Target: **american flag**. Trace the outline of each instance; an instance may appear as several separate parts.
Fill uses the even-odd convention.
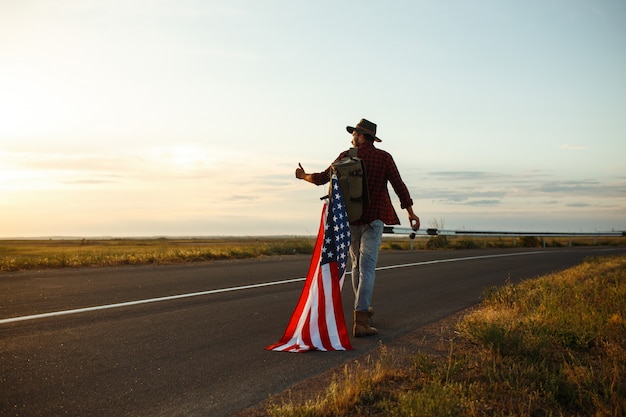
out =
[[[333,175],[330,199],[323,204],[320,228],[310,266],[301,295],[284,335],[279,342],[266,347],[267,350],[296,352],[304,352],[314,350],[326,351],[333,350],[352,350],[344,318],[341,295],[348,260],[350,241],[349,223],[337,179]]]

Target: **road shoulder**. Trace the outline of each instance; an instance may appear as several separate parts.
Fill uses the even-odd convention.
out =
[[[448,354],[450,349],[450,344],[457,341],[458,337],[455,333],[455,327],[462,318],[472,310],[472,306],[446,318],[422,327],[392,342],[385,345],[386,354],[390,354],[394,357],[410,357],[419,352],[434,356],[440,356]],[[344,374],[346,366],[352,367],[369,362],[376,363],[381,354],[381,347],[371,352],[365,353],[357,358],[348,361],[313,378],[300,382],[281,392],[272,396],[259,404],[231,414],[231,417],[267,417],[266,409],[269,404],[280,404],[285,401],[296,403],[301,403],[318,398],[335,378]]]

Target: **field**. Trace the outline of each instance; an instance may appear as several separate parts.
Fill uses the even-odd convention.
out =
[[[227,238],[179,239],[162,238],[150,239],[59,239],[37,240],[0,240],[0,271],[7,271],[70,267],[94,267],[149,264],[162,264],[209,261],[224,259],[237,259],[290,254],[307,254],[312,252],[315,238],[297,237],[267,237]]]
[[[203,262],[224,259],[238,259],[280,255],[303,254],[311,254],[315,243],[315,237],[296,236],[294,237],[226,237],[204,238],[147,238],[85,239],[0,240],[0,271],[8,271],[71,267],[94,267],[151,264],[165,264],[189,262]],[[380,250],[407,250],[476,249],[487,247],[541,247],[559,247],[571,245],[626,245],[626,237],[609,237],[599,238],[581,237],[571,241],[567,238],[552,238],[543,242],[540,238],[527,237],[514,240],[513,238],[484,238],[470,239],[462,237],[449,238],[441,236],[411,240],[405,236],[384,236]]]

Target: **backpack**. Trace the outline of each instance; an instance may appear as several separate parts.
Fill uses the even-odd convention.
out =
[[[369,195],[365,167],[363,160],[357,157],[357,148],[350,148],[348,156],[340,159],[331,164],[332,170],[337,177],[340,190],[344,200],[349,222],[353,222],[357,221],[361,218],[364,209],[369,203]]]

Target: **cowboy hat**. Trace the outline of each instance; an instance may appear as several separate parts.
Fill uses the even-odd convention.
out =
[[[349,133],[353,133],[354,129],[355,130],[360,133],[372,136],[377,143],[382,141],[376,135],[376,130],[377,126],[376,124],[365,119],[361,119],[356,125],[355,127],[347,126],[346,129]]]

